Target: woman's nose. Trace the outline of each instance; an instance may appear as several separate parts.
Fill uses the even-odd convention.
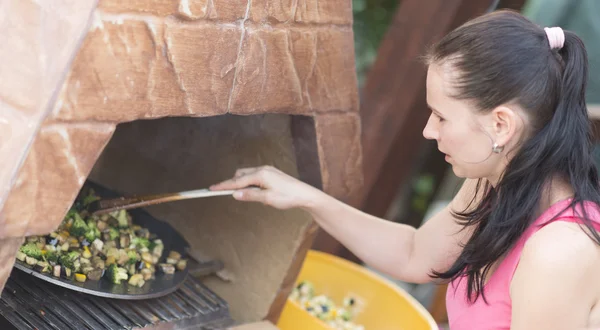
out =
[[[439,131],[437,125],[434,120],[433,116],[430,116],[426,125],[423,131],[423,136],[427,139],[433,140],[437,140],[439,136]]]

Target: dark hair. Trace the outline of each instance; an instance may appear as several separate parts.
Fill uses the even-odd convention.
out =
[[[565,41],[562,49],[551,49],[545,30],[516,12],[502,10],[481,16],[457,28],[432,47],[427,57],[429,63],[448,63],[457,73],[454,97],[471,101],[479,111],[486,112],[504,104],[517,104],[526,111],[530,124],[528,133],[515,151],[500,180],[494,188],[488,182],[478,181],[476,197],[484,188],[481,201],[472,208],[452,213],[463,226],[473,226],[473,233],[455,263],[446,272],[433,271],[431,276],[448,280],[468,276],[468,298],[471,303],[484,293],[482,289],[490,267],[507,253],[539,214],[540,200],[543,190],[556,176],[571,184],[574,193],[573,201],[568,207],[580,206],[583,211],[582,220],[587,228],[586,233],[600,245],[600,237],[593,227],[583,207],[583,200],[600,204],[600,189],[597,172],[592,156],[592,132],[585,102],[585,92],[587,80],[587,55],[583,42],[572,32],[564,31]]]

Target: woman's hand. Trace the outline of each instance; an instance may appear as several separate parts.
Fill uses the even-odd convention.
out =
[[[310,208],[316,200],[323,197],[324,193],[319,190],[288,175],[277,169],[270,166],[262,166],[264,167],[246,168],[237,170],[234,177],[223,182],[214,185],[209,188],[212,190],[237,190],[233,195],[236,200],[258,202],[280,209],[301,208]]]

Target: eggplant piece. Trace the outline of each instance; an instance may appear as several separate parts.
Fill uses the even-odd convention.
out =
[[[178,261],[176,266],[177,270],[182,271],[187,267],[187,259],[182,259]]]
[[[113,247],[108,248],[105,244],[106,256],[109,257],[113,257],[116,259],[119,255],[119,251],[117,248]]]
[[[33,266],[37,264],[38,260],[34,258],[26,256],[25,260],[28,265]]]
[[[101,232],[108,228],[108,224],[104,221],[98,221],[96,224],[97,227],[100,232],[101,230]]]
[[[170,252],[168,258],[170,258],[174,260],[179,261],[181,258],[181,254],[178,252],[173,250],[171,251]]]
[[[129,255],[122,249],[120,249],[119,252],[117,262],[119,266],[125,265],[130,259]]]
[[[81,267],[91,266],[92,263],[90,259],[82,258],[79,259],[79,260]]]
[[[58,278],[59,277],[61,276],[61,266],[59,265],[55,265],[53,268],[53,276]]]
[[[58,241],[57,245],[63,245],[67,240],[67,236],[65,236],[61,234],[59,234],[56,238]]]
[[[71,269],[67,267],[62,267],[61,270],[61,277],[71,280],[72,278],[72,269]]]
[[[133,286],[142,287],[145,283],[144,279],[142,274],[135,274],[129,277],[128,284]]]
[[[148,268],[145,268],[141,270],[140,274],[143,275],[143,279],[146,281],[147,281],[151,279],[153,275],[153,271],[152,270]]]
[[[70,242],[64,242],[66,243],[62,244],[60,248],[61,250],[66,252],[69,251],[70,244],[68,243]]]
[[[88,272],[87,277],[89,280],[98,281],[104,274],[104,269],[93,269],[92,271]]]
[[[154,241],[155,245],[153,249],[152,250],[152,254],[159,257],[159,258],[162,256],[163,252],[164,246],[161,240],[158,239]]]
[[[49,265],[47,262],[43,261],[38,261],[36,265],[34,266],[34,270],[39,271],[37,272],[44,273],[49,272]]]
[[[121,233],[119,241],[120,245],[120,248],[124,249],[129,247],[131,243],[131,239],[129,234],[127,233]]]
[[[113,248],[117,249],[117,245],[115,241],[105,241],[104,244],[103,250],[107,250]]]
[[[148,229],[144,228],[138,230],[136,230],[135,233],[136,236],[142,238],[149,239],[150,237],[150,233]]]
[[[108,226],[113,227],[118,227],[119,225],[119,224],[118,220],[114,217],[110,216],[106,221],[108,225]]]
[[[105,261],[100,258],[92,260],[92,266],[98,269],[100,269],[102,270],[106,268],[105,265]]]
[[[166,274],[174,274],[175,272],[175,266],[171,264],[163,263],[162,263],[158,265],[159,270],[163,273]]]
[[[81,273],[86,275],[90,272],[94,270],[94,267],[90,266],[85,266],[84,268],[83,266],[80,272]]]
[[[146,252],[145,252],[141,254],[141,256],[142,260],[149,263],[152,263],[153,259],[153,257],[150,253]]]
[[[106,230],[102,232],[102,239],[104,242],[108,242],[112,240],[111,239],[110,232],[107,230]]]
[[[178,262],[179,261],[168,257],[166,260],[166,263],[176,265]]]
[[[24,253],[20,251],[18,251],[16,257],[19,261],[24,262],[25,262],[27,255]]]

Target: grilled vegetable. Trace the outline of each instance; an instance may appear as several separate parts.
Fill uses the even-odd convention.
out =
[[[124,210],[120,210],[117,216],[118,226],[121,228],[125,228],[129,227],[129,223],[126,211]]]
[[[128,248],[130,245],[131,240],[130,239],[130,235],[126,233],[124,233],[120,235],[120,244],[121,248]]]
[[[30,242],[20,247],[20,252],[24,253],[26,256],[31,257],[37,259],[41,259],[42,255],[42,250],[34,243]]]
[[[93,250],[100,252],[101,252],[104,246],[104,242],[99,239],[95,239],[92,243],[91,245]]]
[[[143,279],[146,281],[150,280],[151,279],[153,274],[152,275],[152,270],[149,269],[149,268],[145,268],[141,270],[141,274],[143,275]]]
[[[114,240],[118,238],[119,236],[119,231],[113,227],[112,226],[109,230],[109,240]]]
[[[42,273],[45,273],[50,271],[50,267],[48,263],[49,262],[42,261],[38,261],[36,265],[34,267],[35,270]]]
[[[137,224],[133,224],[130,214],[123,210],[101,215],[91,215],[85,208],[91,201],[99,199],[92,192],[85,196],[81,195],[66,215],[57,230],[43,236],[28,236],[16,256],[17,260],[33,266],[37,271],[50,273],[54,276],[82,282],[104,278],[116,284],[128,279],[129,285],[140,286],[154,278],[158,267],[162,273],[172,274],[177,270],[185,270],[188,261],[181,258],[181,253],[169,250],[168,258],[163,259],[164,245],[157,235]]]
[[[134,239],[132,241],[132,245],[133,245],[138,248],[147,248],[150,246],[150,242],[147,238],[141,237],[134,237]],[[137,233],[136,234],[137,236]]]
[[[145,283],[144,279],[142,274],[136,274],[132,276],[131,276],[129,280],[128,279],[128,284],[133,286],[142,287]]]
[[[164,273],[167,274],[173,274],[175,273],[175,269],[174,265],[170,264],[163,263],[158,265],[160,270]]]
[[[75,267],[79,264],[80,265],[78,260],[80,256],[78,252],[74,251],[64,254],[59,257],[59,263],[63,266],[72,270],[76,270],[77,272],[77,267]]]
[[[127,253],[129,258],[128,263],[129,264],[134,264],[139,261],[141,257],[140,256],[137,252],[133,250],[129,250]]]
[[[178,261],[176,266],[177,270],[182,271],[187,267],[187,261],[186,259],[182,259]]]
[[[61,269],[61,276],[65,278],[70,279],[72,275],[72,269],[63,266]]]
[[[32,257],[27,256],[25,259],[27,264],[31,266],[33,266],[37,264],[38,260]]]
[[[26,254],[20,251],[18,251],[17,254],[16,258],[20,261],[24,263],[27,256]]]
[[[346,297],[343,301],[342,306],[336,305],[332,299],[322,294],[316,295],[312,283],[304,281],[294,288],[289,298],[297,303],[310,314],[324,321],[334,329],[345,330],[365,330],[364,326],[354,323],[353,320],[356,309],[354,297]]]
[[[87,246],[84,246],[83,250],[82,255],[84,258],[88,258],[88,259],[92,257],[92,256],[91,252]]]
[[[87,278],[86,275],[80,273],[76,273],[75,276],[75,280],[79,282],[85,282]]]
[[[103,276],[104,272],[104,270],[102,269],[95,269],[87,273],[87,277],[89,280],[98,281]]]
[[[114,264],[112,264],[106,271],[105,275],[106,275],[108,280],[115,284],[120,284],[122,280],[127,280],[128,278],[127,272],[125,268],[118,267]]]
[[[53,276],[58,277],[60,277],[61,273],[61,266],[59,265],[55,265],[53,268]]]
[[[72,236],[79,237],[85,235],[88,230],[88,226],[78,213],[76,213],[74,219],[75,219],[72,226],[71,227],[69,232]]]

